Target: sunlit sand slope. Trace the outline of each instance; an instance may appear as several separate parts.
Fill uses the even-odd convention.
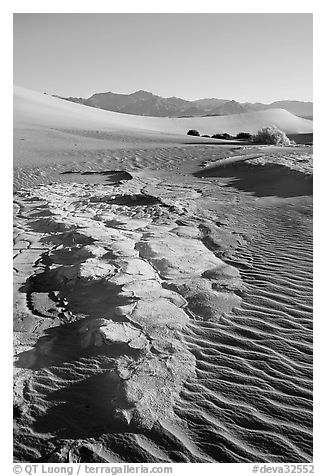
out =
[[[233,134],[243,131],[253,133],[265,126],[275,126],[287,133],[311,133],[313,129],[312,121],[297,117],[282,109],[274,109],[226,116],[206,117],[168,118],[147,117],[123,114],[97,109],[66,101],[19,87],[14,88],[14,122],[17,127],[22,125],[80,129],[98,129],[107,131],[114,130],[123,130],[132,132],[143,131],[171,134],[184,134],[193,127],[202,133],[211,134],[218,132],[227,132]]]
[[[130,462],[310,463],[312,459],[312,190],[312,147],[261,147],[239,143],[207,145],[184,134],[187,128],[205,129],[199,124],[211,124],[215,131],[219,122],[234,124],[239,120],[244,131],[257,122],[262,113],[210,118],[176,119],[131,116],[102,111],[19,89],[15,97],[14,248],[14,457],[17,462],[101,463]],[[307,124],[282,110],[264,112],[263,117],[282,117],[292,124]]]

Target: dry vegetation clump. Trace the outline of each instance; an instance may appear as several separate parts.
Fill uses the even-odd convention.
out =
[[[187,135],[196,136],[200,136],[200,135],[199,131],[198,131],[194,129],[190,129],[192,130],[188,130]]]
[[[288,138],[284,132],[279,129],[275,127],[265,127],[258,131],[257,134],[252,136],[252,142],[257,144],[261,144],[278,145],[285,146],[294,145],[292,141]]]
[[[226,133],[217,133],[213,135],[212,134],[211,138],[216,139],[222,139],[226,140],[227,139],[231,139],[233,138],[230,134]]]
[[[237,134],[235,138],[241,140],[249,140],[253,137],[252,136],[250,133],[246,132],[241,132]]]

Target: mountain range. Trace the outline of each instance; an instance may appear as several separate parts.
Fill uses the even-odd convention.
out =
[[[279,108],[284,109],[298,116],[312,119],[313,113],[313,102],[308,102],[287,100],[274,102],[269,104],[248,102],[242,103],[233,100],[213,98],[207,98],[190,101],[176,97],[171,97],[165,98],[143,90],[140,90],[130,94],[119,94],[111,92],[96,93],[88,98],[53,96],[69,101],[97,108],[116,112],[143,116],[166,117],[214,116],[221,116],[248,112],[262,110]]]

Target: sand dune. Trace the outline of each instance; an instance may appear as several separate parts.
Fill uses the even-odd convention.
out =
[[[312,121],[300,118],[282,109],[273,109],[226,116],[208,117],[168,118],[137,116],[101,110],[66,101],[20,87],[14,87],[14,120],[16,127],[26,126],[80,129],[111,131],[123,130],[132,133],[143,132],[166,134],[184,135],[189,129],[194,128],[198,130],[203,134],[212,134],[218,132],[226,132],[233,134],[243,131],[254,133],[262,127],[275,126],[289,134],[302,133],[311,133],[313,129]]]
[[[102,111],[19,88],[15,89],[15,121],[14,270],[14,331],[15,375],[14,386],[15,460],[21,462],[244,462],[312,462],[312,155],[311,146],[271,147],[216,142],[213,147],[184,135],[189,127],[215,132],[218,126],[232,133],[273,123],[287,131],[304,131],[308,122],[279,109],[225,117],[178,119],[142,117]]]

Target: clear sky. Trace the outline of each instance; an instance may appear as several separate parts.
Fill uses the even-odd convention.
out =
[[[38,91],[61,95],[89,97],[92,93],[109,91],[121,93],[129,93],[143,89],[165,97],[174,96],[190,99],[213,97],[249,101],[269,102],[284,99],[312,100],[312,14],[288,13],[222,14],[218,13],[206,14],[140,14],[81,14],[75,13],[41,14],[14,14],[14,84]]]

